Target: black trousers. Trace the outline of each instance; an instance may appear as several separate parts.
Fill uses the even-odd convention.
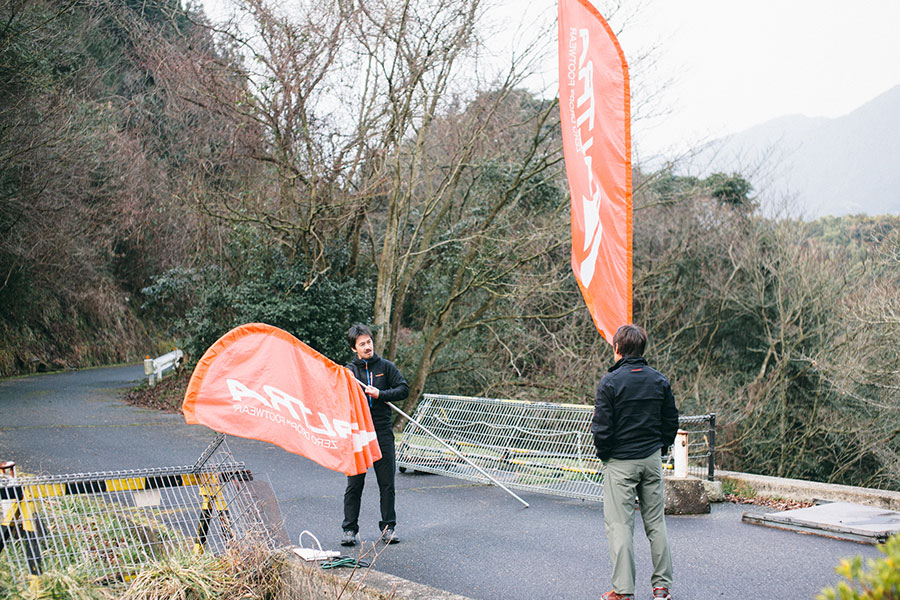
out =
[[[395,501],[395,445],[393,432],[389,427],[386,431],[376,430],[377,440],[383,457],[373,464],[380,495],[381,520],[379,522],[379,530],[383,531],[387,527],[393,528],[396,524]],[[342,525],[344,531],[359,532],[358,522],[362,493],[364,488],[366,473],[348,477],[344,498],[344,519]]]

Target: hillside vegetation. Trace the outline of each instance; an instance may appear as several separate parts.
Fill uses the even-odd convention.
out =
[[[126,361],[176,343],[194,360],[226,330],[256,320],[284,328],[340,363],[350,358],[342,334],[353,321],[376,323],[380,352],[398,363],[412,386],[409,411],[424,391],[590,404],[597,380],[612,361],[612,352],[593,327],[570,271],[568,192],[563,171],[557,104],[523,90],[524,60],[499,73],[486,72],[479,58],[478,2],[416,1],[399,13],[390,1],[316,8],[289,17],[260,0],[243,1],[242,24],[211,27],[201,13],[174,0],[89,0],[72,3],[40,1],[4,4],[0,74],[0,177],[0,375]],[[715,174],[703,179],[642,170],[634,169],[634,315],[652,336],[647,358],[670,377],[683,414],[717,412],[719,466],[758,473],[885,487],[900,485],[900,345],[900,219],[893,217],[828,217],[811,223],[762,217],[754,191],[741,174]]]

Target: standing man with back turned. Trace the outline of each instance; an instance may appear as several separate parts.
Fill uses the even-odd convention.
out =
[[[375,354],[371,329],[361,324],[354,324],[347,333],[348,343],[356,355],[347,366],[362,384],[367,397],[382,458],[375,462],[373,466],[380,492],[381,519],[379,526],[382,542],[399,543],[394,531],[396,525],[395,502],[395,447],[391,409],[386,403],[401,401],[409,395],[409,387],[403,376],[393,363]],[[356,544],[359,529],[358,520],[366,473],[348,477],[344,498],[344,512],[342,546],[352,546]]]
[[[635,587],[635,567],[633,545],[635,501],[637,496],[646,535],[650,543],[653,566],[651,581],[654,599],[670,600],[673,573],[664,515],[664,486],[662,477],[661,450],[673,445],[678,429],[678,410],[667,378],[649,366],[643,355],[647,340],[646,332],[639,326],[631,324],[620,326],[613,339],[616,362],[599,382],[591,428],[598,457],[605,462],[604,493],[603,503],[606,532],[612,564],[612,590],[602,596],[602,600],[633,599]]]

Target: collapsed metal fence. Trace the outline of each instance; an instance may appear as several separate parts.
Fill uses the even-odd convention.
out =
[[[419,424],[408,421],[400,438],[397,451],[397,464],[401,471],[410,470],[435,473],[488,484],[488,479],[476,469],[425,433],[427,429],[506,486],[522,490],[592,500],[602,500],[602,463],[596,456],[590,429],[592,406],[425,394],[412,418]],[[714,475],[715,414],[680,417],[678,426],[688,434],[688,474],[712,480]],[[672,474],[672,457],[667,455],[663,457],[664,474]]]
[[[43,476],[0,477],[0,503],[3,509],[0,524],[0,551],[14,580],[23,581],[50,571],[77,570],[98,584],[115,585],[129,581],[147,562],[180,553],[222,552],[231,545],[246,542],[273,548],[275,543],[271,526],[265,516],[267,498],[261,498],[251,472],[233,458],[223,435],[219,434],[194,465],[188,466]],[[5,569],[1,556],[0,569]]]

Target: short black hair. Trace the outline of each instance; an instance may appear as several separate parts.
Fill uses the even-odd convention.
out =
[[[642,356],[646,347],[647,339],[647,333],[642,327],[632,324],[627,324],[619,327],[614,336],[613,341],[613,346],[622,357]]]
[[[347,340],[351,349],[355,349],[357,339],[365,334],[371,338],[373,337],[371,329],[365,325],[360,323],[356,323],[350,327],[347,333]]]

